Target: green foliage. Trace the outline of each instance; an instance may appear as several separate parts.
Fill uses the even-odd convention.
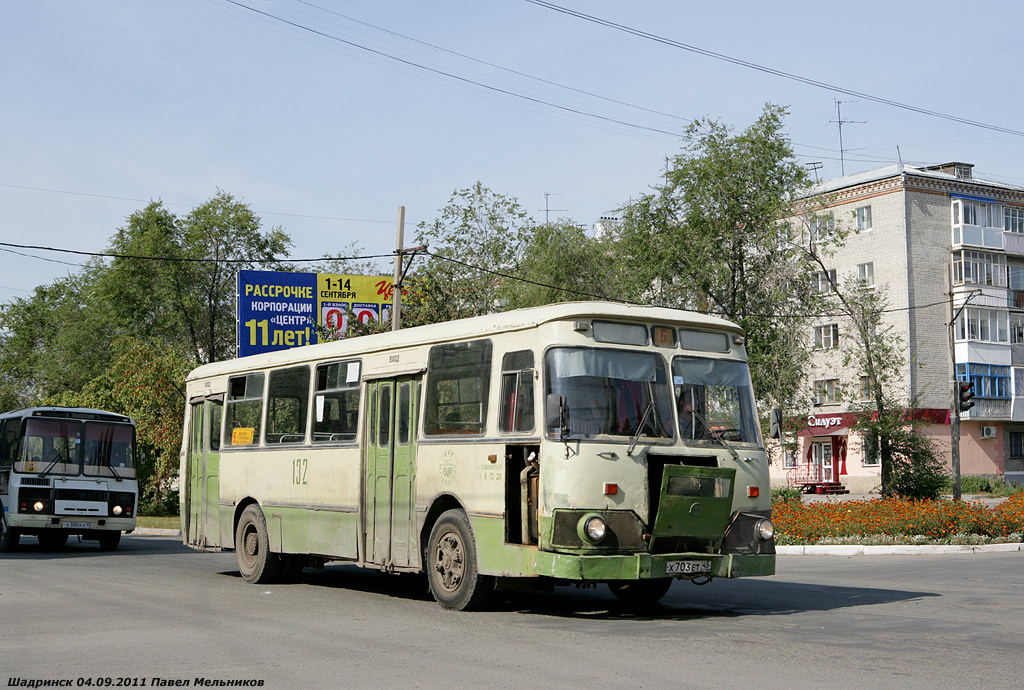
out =
[[[416,268],[416,288],[410,296],[407,310],[403,308],[403,324],[414,325],[439,322],[500,311],[504,308],[499,296],[502,284],[506,280],[496,273],[515,275],[519,268],[524,250],[533,229],[533,222],[517,200],[494,192],[477,182],[472,187],[455,191],[437,219],[430,223],[420,223],[416,243],[428,245],[432,256]],[[484,272],[472,267],[482,267],[492,272]]]
[[[772,499],[772,503],[796,502],[798,503],[802,501],[802,490],[796,487],[783,487],[774,487],[771,492]]]
[[[888,481],[883,482],[881,492],[884,497],[894,496],[912,499],[937,499],[941,494],[948,475],[932,441],[915,428],[913,418],[906,409],[898,408],[884,411],[880,414],[876,412],[861,413],[855,427],[865,440],[864,447],[865,457],[880,454],[887,463]]]
[[[1012,496],[1024,492],[1024,484],[1008,482],[1004,478],[981,475],[966,475],[961,477],[961,494],[986,494],[1003,497]],[[943,493],[952,493],[952,477],[947,477],[942,486]]]
[[[815,267],[804,252],[792,246],[793,230],[785,220],[790,214],[790,203],[807,184],[806,171],[795,162],[789,141],[782,132],[785,109],[767,104],[759,120],[737,135],[718,122],[695,122],[686,132],[683,151],[669,163],[664,184],[622,209],[624,219],[616,251],[624,298],[713,313],[737,322],[747,331],[748,353],[755,390],[775,405],[791,406],[804,377],[807,353],[800,316],[813,312],[816,303],[811,280]]]

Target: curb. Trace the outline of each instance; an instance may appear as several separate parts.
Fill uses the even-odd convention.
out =
[[[177,536],[181,535],[181,529],[143,528],[136,528],[130,535],[154,535]]]
[[[834,545],[776,546],[776,553],[780,555],[866,556],[873,555],[921,555],[1017,552],[1024,551],[1024,544],[1018,543],[970,545]]]

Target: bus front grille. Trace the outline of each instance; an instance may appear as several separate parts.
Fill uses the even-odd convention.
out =
[[[708,498],[724,498],[730,496],[731,480],[723,477],[682,476],[676,475],[668,477],[666,484],[666,494],[680,496],[688,496]]]

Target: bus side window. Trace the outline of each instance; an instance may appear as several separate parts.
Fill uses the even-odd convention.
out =
[[[308,366],[301,366],[272,371],[269,376],[266,439],[266,444],[304,443],[308,408],[310,371]]]
[[[221,402],[217,401],[213,401],[209,408],[211,413],[209,435],[209,450],[213,452],[219,451],[220,447],[223,406]]]
[[[502,360],[502,376],[499,421],[499,430],[508,433],[532,432],[534,428],[534,356],[531,349],[506,353]]]
[[[356,440],[360,397],[360,361],[355,360],[319,365],[316,369],[314,399],[313,443],[342,442],[350,442]]]
[[[470,342],[439,345],[432,347],[429,354],[426,397],[424,417],[424,434],[429,435],[479,435],[485,433],[491,366],[492,343],[486,339]]]
[[[258,443],[262,418],[264,373],[256,373],[230,378],[225,412],[226,420],[224,442],[228,446],[254,445]]]

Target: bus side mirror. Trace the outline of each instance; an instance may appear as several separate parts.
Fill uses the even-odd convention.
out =
[[[545,412],[545,421],[547,429],[551,432],[557,431],[559,437],[564,437],[568,435],[569,429],[568,409],[566,405],[566,400],[564,395],[550,393],[546,395]]]
[[[783,424],[782,409],[777,407],[770,410],[770,421],[769,435],[771,438],[778,439],[782,437],[782,428]]]

